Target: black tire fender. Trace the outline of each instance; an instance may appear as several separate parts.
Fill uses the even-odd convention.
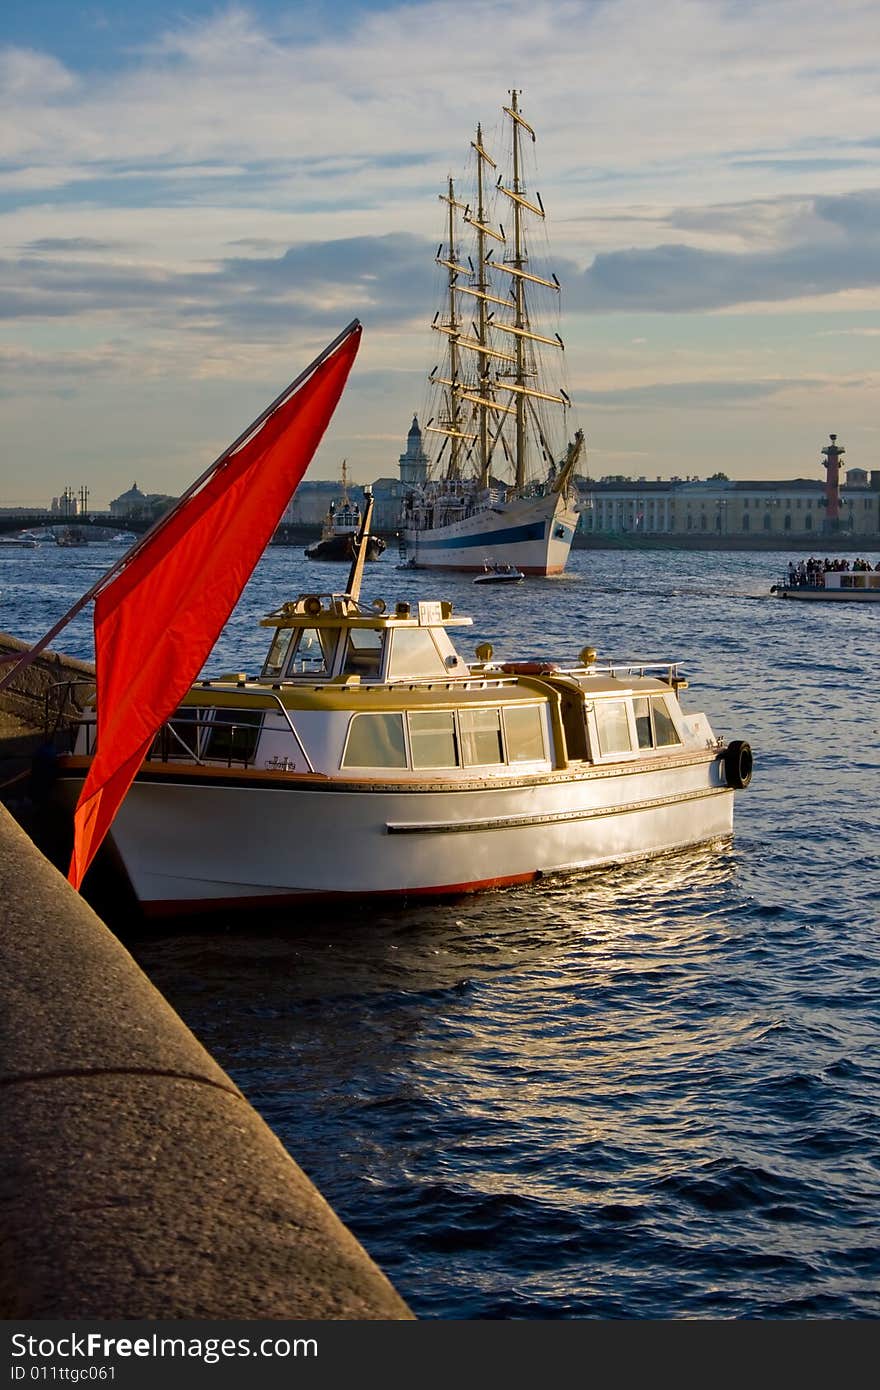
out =
[[[729,743],[722,756],[726,782],[729,788],[740,789],[747,787],[751,781],[753,769],[753,755],[749,743],[741,740],[734,740]]]

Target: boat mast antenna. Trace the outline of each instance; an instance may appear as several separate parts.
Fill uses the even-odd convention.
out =
[[[369,545],[369,530],[373,513],[374,499],[371,487],[364,487],[365,505],[363,519],[355,543],[355,553],[345,591],[348,597],[357,602],[359,599],[362,582],[364,566]]]

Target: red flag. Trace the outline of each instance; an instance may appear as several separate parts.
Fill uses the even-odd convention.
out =
[[[97,699],[97,749],[75,811],[73,852],[68,878],[78,888],[159,728],[175,710],[203,666],[310,461],[340,397],[360,342],[361,330],[358,324],[346,339],[237,451],[222,459],[202,489],[183,501],[149,542],[96,598],[94,615]]]

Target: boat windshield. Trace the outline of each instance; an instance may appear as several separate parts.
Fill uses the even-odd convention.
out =
[[[447,674],[446,666],[429,629],[421,627],[401,628],[394,632],[389,667],[389,679],[440,679]]]
[[[292,655],[288,668],[288,674],[292,676],[304,674],[313,675],[328,674],[331,668],[339,629],[304,627],[299,630],[298,640],[293,648]]]
[[[275,632],[271,646],[262,671],[263,677],[280,677],[286,663],[294,633],[293,628],[278,628]]]
[[[347,634],[343,667],[343,675],[357,675],[368,678],[379,677],[385,637],[385,631],[371,628],[351,628]]]
[[[276,630],[262,673],[267,678],[291,677],[301,675],[327,675],[331,669],[338,636],[338,628],[290,627]]]

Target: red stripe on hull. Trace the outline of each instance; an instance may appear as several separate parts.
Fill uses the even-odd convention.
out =
[[[319,902],[334,903],[368,900],[374,903],[384,900],[427,899],[458,896],[531,882],[538,878],[540,870],[525,873],[453,885],[368,892],[310,891],[201,899],[166,900],[142,903],[141,907],[145,917],[152,919],[163,917],[208,913],[222,909],[267,907]]]

